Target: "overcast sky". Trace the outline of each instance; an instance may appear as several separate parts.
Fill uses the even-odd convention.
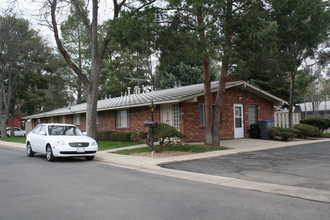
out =
[[[55,42],[53,34],[46,25],[46,24],[42,16],[40,16],[42,7],[45,0],[0,0],[0,14],[3,15],[9,12],[16,13],[17,17],[21,17],[29,20],[32,28],[39,31],[40,36],[42,36],[51,46],[55,46]],[[100,14],[99,19],[101,20],[108,19],[112,13],[112,6],[111,1],[107,0],[101,0],[99,10]]]

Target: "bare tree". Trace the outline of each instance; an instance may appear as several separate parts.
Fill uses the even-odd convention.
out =
[[[111,22],[107,22],[105,29],[105,34],[103,35],[99,23],[99,0],[84,1],[82,0],[47,0],[47,9],[50,9],[50,16],[51,20],[50,24],[53,32],[58,49],[69,66],[81,81],[85,89],[87,97],[86,122],[87,134],[91,137],[96,138],[96,127],[97,105],[99,90],[99,84],[102,64],[105,58],[106,51],[111,40],[111,31],[113,27],[111,25],[119,16],[124,6],[126,6],[132,10],[139,10],[155,2],[154,0],[146,1],[141,1],[140,5],[138,1],[129,2],[125,0],[120,1],[116,0],[112,0],[112,4],[113,12],[108,12],[112,15]],[[88,72],[83,72],[79,65],[75,63],[73,56],[68,51],[60,36],[58,18],[64,7],[70,7],[74,7],[78,17],[84,25],[86,30],[87,36],[86,36],[89,43],[90,63],[90,68]],[[90,1],[91,3],[91,7],[88,6]],[[91,8],[91,11],[87,10]]]

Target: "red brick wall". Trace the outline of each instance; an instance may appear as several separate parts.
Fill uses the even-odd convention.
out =
[[[148,129],[143,126],[144,121],[150,121],[151,119],[151,114],[149,109],[146,105],[145,107],[130,108],[129,111],[129,128],[116,128],[116,112],[117,111],[113,110],[98,112],[99,123],[98,126],[98,130],[105,131],[126,132],[137,132],[142,130],[146,130]],[[160,121],[159,114],[159,108],[157,108],[155,113],[154,114],[154,120],[156,121]]]
[[[274,120],[274,112],[272,103],[245,90],[233,88],[226,90],[224,102],[224,106],[221,119],[220,132],[220,139],[230,139],[234,138],[234,115],[233,104],[243,104],[244,114],[244,130],[245,132],[244,137],[249,137],[249,128],[248,109],[248,105],[257,105],[258,112],[258,116],[257,120]],[[205,127],[199,125],[199,103],[204,103],[204,97],[198,97],[197,103],[181,103],[180,110],[183,114],[183,123],[181,123],[181,131],[187,135],[187,141],[203,141],[205,132],[204,131]],[[213,98],[215,101],[215,93]]]

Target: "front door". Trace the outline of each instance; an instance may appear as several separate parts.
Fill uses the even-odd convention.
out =
[[[243,114],[243,104],[234,104],[234,138],[244,138],[244,131]]]
[[[173,105],[171,104],[163,104],[165,105],[161,105],[161,122],[173,126]]]

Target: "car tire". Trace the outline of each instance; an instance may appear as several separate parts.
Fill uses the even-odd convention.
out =
[[[86,156],[85,159],[88,160],[93,160],[94,158],[94,156]]]
[[[27,143],[26,149],[26,153],[28,157],[33,157],[35,153],[33,151],[30,143]]]
[[[49,144],[46,148],[46,158],[48,162],[56,161],[55,160],[55,158],[53,154],[52,149],[50,145]]]

